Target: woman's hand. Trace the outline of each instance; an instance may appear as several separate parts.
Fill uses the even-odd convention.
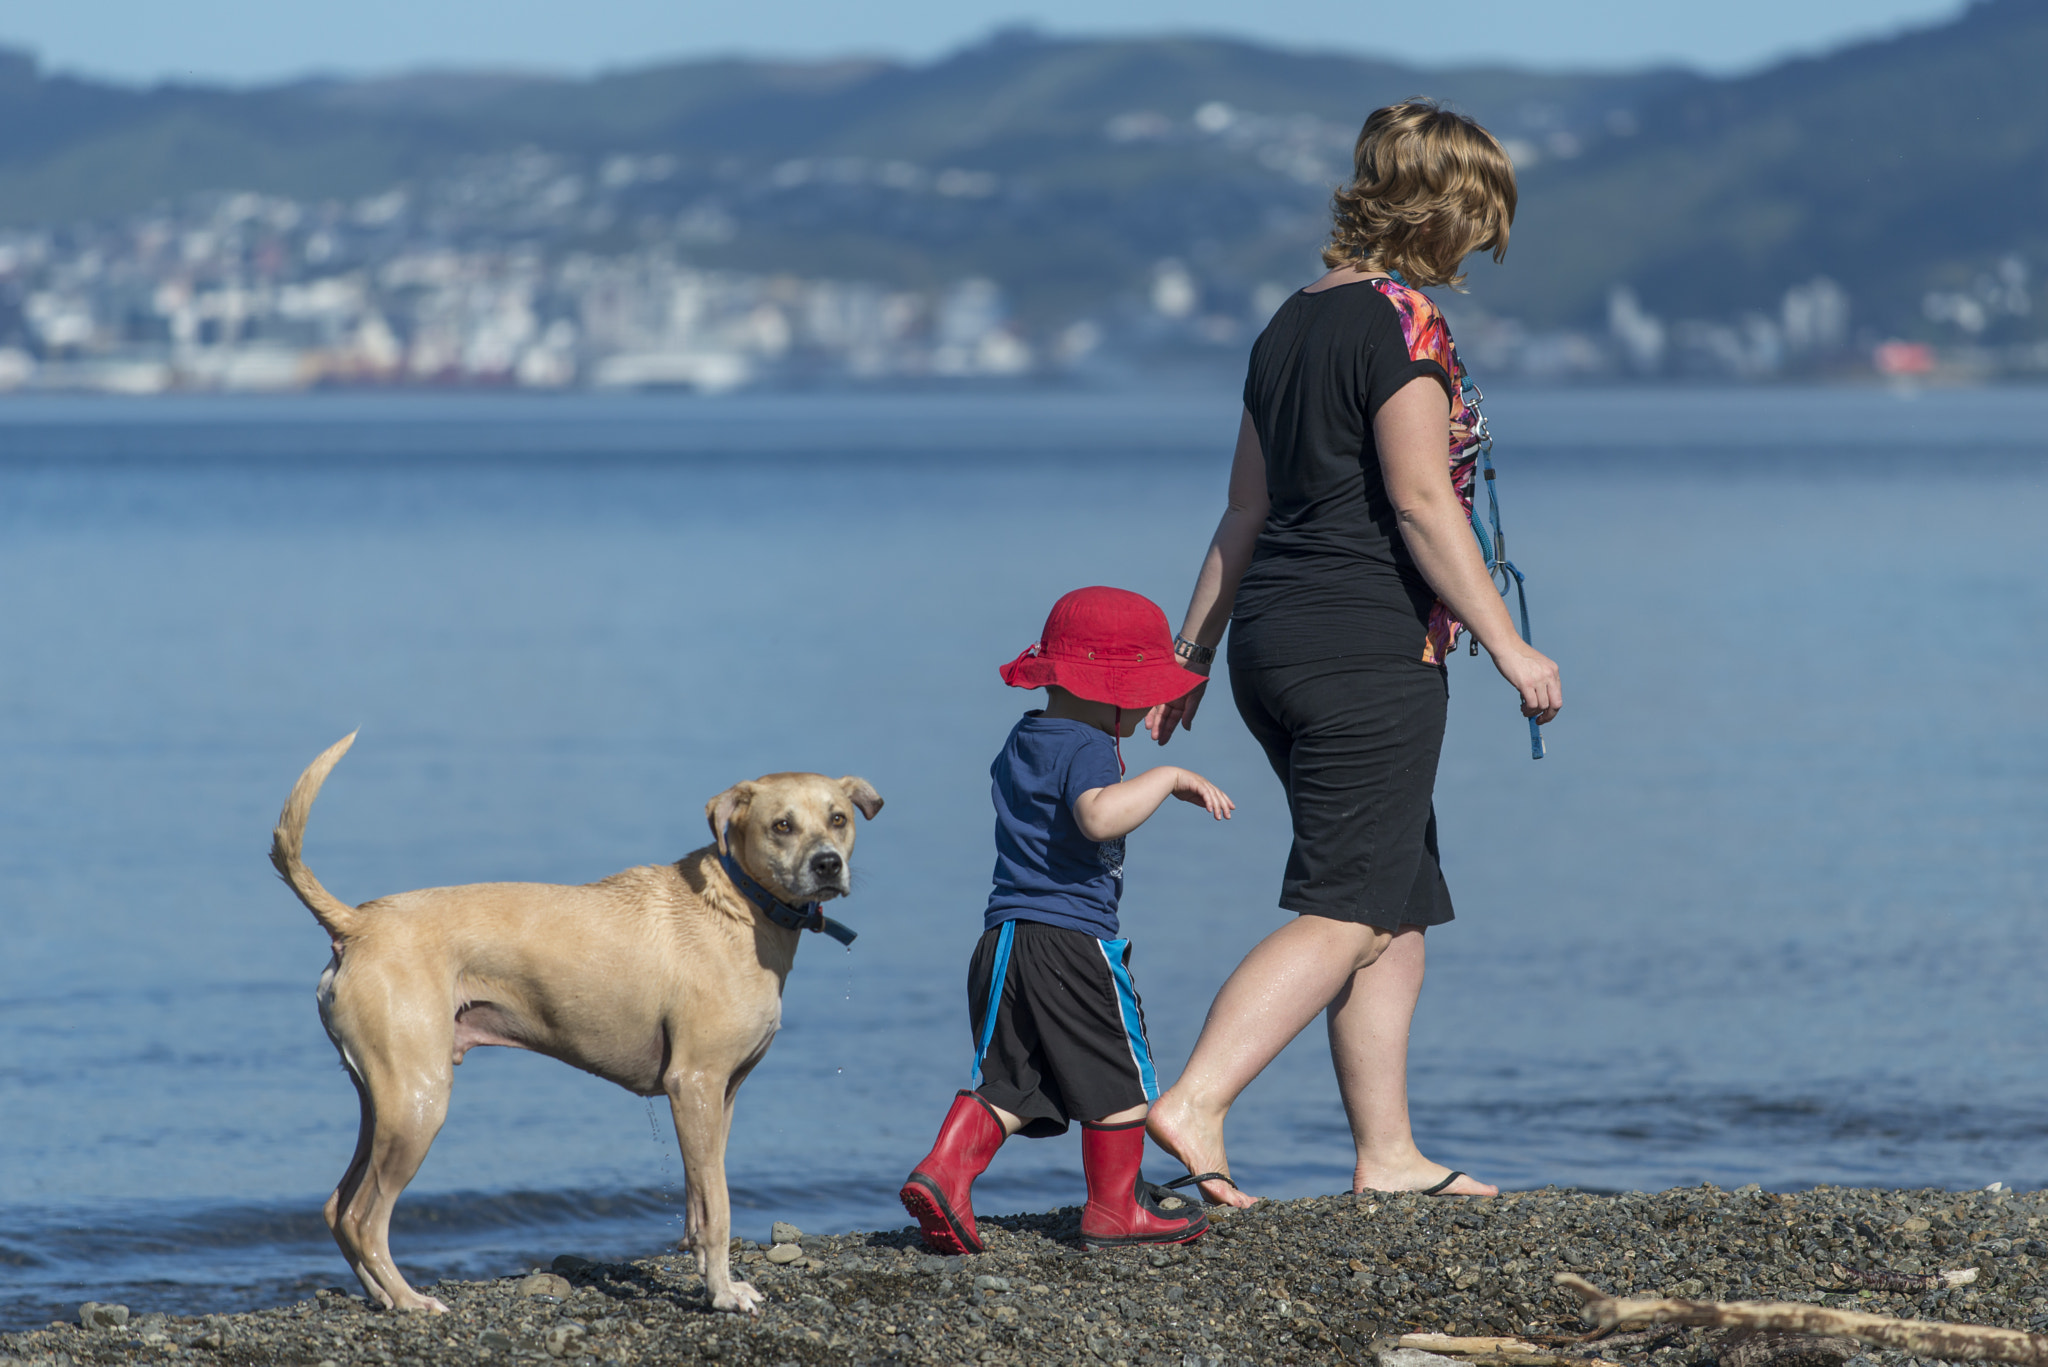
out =
[[[1557,664],[1532,647],[1516,640],[1512,646],[1497,654],[1489,652],[1498,671],[1520,693],[1522,714],[1542,724],[1547,723],[1557,715],[1562,705],[1561,682]]]
[[[1206,689],[1205,682],[1184,696],[1171,702],[1153,707],[1146,713],[1145,726],[1156,743],[1163,746],[1170,740],[1176,728],[1191,730],[1193,718]]]

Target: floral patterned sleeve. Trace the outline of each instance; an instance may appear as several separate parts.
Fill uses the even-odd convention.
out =
[[[1411,361],[1435,361],[1448,379],[1451,427],[1465,432],[1447,434],[1447,457],[1452,485],[1467,519],[1471,517],[1478,452],[1485,428],[1479,409],[1481,395],[1464,368],[1442,314],[1428,297],[1411,287],[1389,280],[1373,282],[1394,306],[1398,314]],[[1430,611],[1422,660],[1434,664],[1445,663],[1454,649],[1462,627],[1439,598]]]

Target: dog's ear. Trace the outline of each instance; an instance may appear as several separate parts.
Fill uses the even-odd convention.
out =
[[[865,818],[872,820],[884,806],[883,800],[874,788],[864,779],[853,776],[845,776],[836,781],[849,800],[855,804]]]
[[[733,786],[707,802],[705,809],[708,823],[714,835],[719,853],[723,856],[729,853],[727,834],[730,823],[737,818],[744,818],[756,786],[751,782],[743,782]]]

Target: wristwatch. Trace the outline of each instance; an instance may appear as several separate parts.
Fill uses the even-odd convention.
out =
[[[1174,637],[1174,649],[1176,657],[1188,665],[1199,667],[1206,667],[1212,664],[1216,652],[1215,647],[1199,645],[1180,636]]]

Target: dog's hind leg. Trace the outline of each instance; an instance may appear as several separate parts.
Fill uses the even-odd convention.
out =
[[[340,1220],[340,1211],[352,1202],[367,1169],[374,1127],[373,1110],[369,1094],[344,1056],[343,1062],[358,1095],[360,1111],[358,1143],[350,1163],[336,1189],[323,1206],[323,1216],[345,1258],[372,1299],[381,1302],[385,1299],[375,1281],[364,1266],[360,1249],[351,1236],[349,1227]]]
[[[730,1112],[726,1076],[673,1072],[664,1081],[670,1100],[685,1172],[686,1226],[704,1276],[706,1290],[714,1309],[757,1315],[765,1298],[748,1283],[732,1280],[730,1265],[730,1207],[724,1167],[724,1155]]]
[[[374,1057],[364,1059],[361,1086],[367,1098],[366,1125],[369,1150],[351,1170],[357,1184],[345,1197],[338,1190],[333,1225],[335,1237],[374,1299],[392,1310],[446,1312],[448,1307],[437,1299],[420,1294],[408,1284],[390,1257],[389,1225],[396,1201],[417,1171],[445,1118],[452,1079],[450,1053],[444,1048],[434,1055],[403,1061]]]

